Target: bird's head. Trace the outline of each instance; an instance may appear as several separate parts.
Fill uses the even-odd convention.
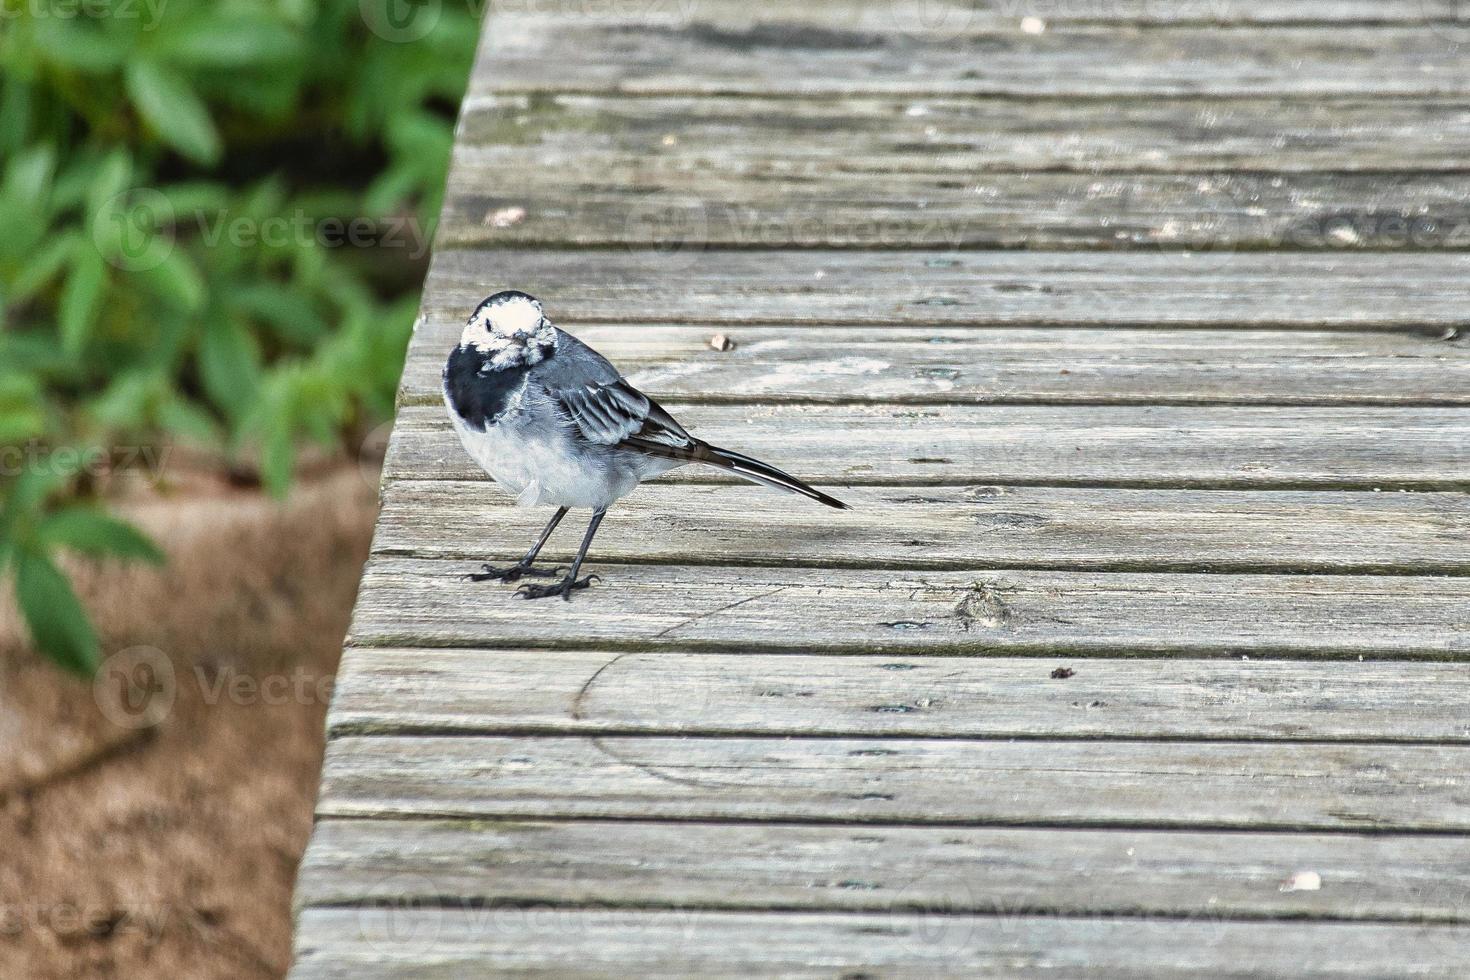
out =
[[[473,347],[490,356],[496,366],[538,363],[556,346],[555,328],[544,315],[542,304],[532,296],[516,290],[505,290],[488,297],[471,314],[461,335],[461,345]]]

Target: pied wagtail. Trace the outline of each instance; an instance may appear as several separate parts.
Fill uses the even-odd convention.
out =
[[[521,561],[502,570],[486,566],[471,579],[513,582],[524,576],[557,577],[557,572],[532,568],[539,551],[570,507],[586,507],[594,511],[579,551],[567,575],[554,585],[522,585],[517,594],[530,599],[558,595],[569,600],[573,590],[588,588],[594,576],[578,579],[580,567],[607,508],[646,480],[693,461],[715,466],[755,483],[803,495],[828,506],[845,509],[846,504],[765,463],[706,443],[690,435],[669,413],[622,378],[611,362],[546,319],[541,303],[526,293],[508,289],[490,296],[473,311],[443,371],[444,396],[454,428],[467,452],[495,481],[515,495],[519,505],[553,504],[559,508]]]

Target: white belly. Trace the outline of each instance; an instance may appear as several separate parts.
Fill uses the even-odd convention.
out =
[[[540,504],[597,509],[605,507],[633,490],[639,482],[639,475],[615,459],[611,451],[596,455],[573,446],[564,435],[557,433],[550,438],[527,439],[517,425],[509,419],[487,426],[483,432],[468,427],[451,410],[450,417],[462,444],[470,456],[502,487],[517,497],[517,505],[530,506]]]

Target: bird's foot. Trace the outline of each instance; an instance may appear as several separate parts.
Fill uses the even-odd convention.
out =
[[[559,595],[566,601],[570,601],[571,593],[576,590],[589,588],[593,580],[601,581],[600,576],[593,574],[580,579],[575,579],[569,576],[558,583],[553,585],[526,584],[516,590],[516,595],[525,599],[536,599]]]
[[[517,581],[523,577],[559,577],[562,566],[552,569],[539,569],[523,562],[500,570],[487,564],[482,565],[483,572],[468,574],[468,579],[475,582],[498,581],[508,583]]]

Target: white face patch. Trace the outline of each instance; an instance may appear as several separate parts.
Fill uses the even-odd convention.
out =
[[[554,326],[545,319],[541,302],[522,294],[515,294],[493,301],[484,302],[469,319],[461,335],[461,344],[472,347],[490,356],[494,367],[539,363],[556,344]]]

